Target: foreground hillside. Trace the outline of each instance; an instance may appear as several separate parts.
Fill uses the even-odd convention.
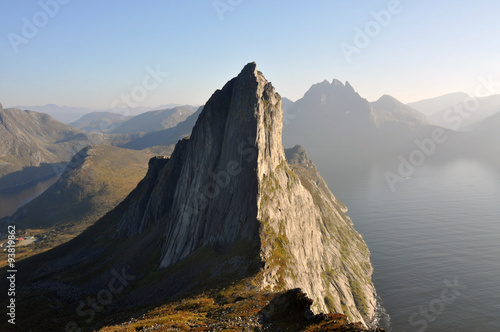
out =
[[[20,208],[11,216],[0,219],[0,223],[13,223],[18,225],[18,237],[35,236],[41,241],[30,245],[18,247],[17,260],[45,251],[69,240],[79,234],[113,208],[126,197],[146,174],[148,163],[153,154],[147,151],[137,151],[124,149],[111,146],[90,146],[83,149],[77,154],[73,158],[58,181],[37,198]],[[0,266],[4,265],[6,256],[2,252]]]
[[[309,314],[340,312],[361,326],[376,324],[377,305],[376,292],[371,281],[372,268],[368,248],[346,213],[346,208],[330,191],[303,149],[298,146],[285,152],[281,141],[283,118],[281,98],[274,88],[256,68],[255,63],[250,63],[221,89],[216,91],[203,108],[190,137],[178,142],[170,158],[161,157],[150,159],[148,173],[134,190],[116,207],[75,239],[50,251],[25,260],[16,267],[21,271],[18,282],[24,286],[18,295],[20,326],[37,330],[64,330],[69,324],[89,331],[106,326],[109,317],[138,308],[149,308],[153,304],[168,303],[246,280],[261,294],[283,292],[299,288],[312,300]],[[95,294],[106,304],[102,309],[84,301]],[[122,287],[117,289],[116,280],[121,280]],[[87,305],[94,309],[82,311]]]
[[[326,314],[314,315],[310,309],[312,302],[300,289],[291,290],[285,293],[267,292],[260,291],[248,279],[240,282],[189,297],[147,310],[133,311],[108,318],[108,326],[100,328],[99,332],[165,331],[284,331],[331,332],[339,331],[362,332],[383,332],[383,329],[375,328],[366,329],[359,323],[349,323],[347,316],[340,314]]]

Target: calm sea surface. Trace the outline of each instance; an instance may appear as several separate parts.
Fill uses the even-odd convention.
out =
[[[52,178],[38,182],[29,187],[21,189],[15,189],[7,191],[0,192],[0,218],[11,215],[21,206],[25,204],[38,196],[51,186],[51,185],[57,181],[58,177],[54,177]]]
[[[464,331],[500,332],[500,168],[475,160],[462,159],[448,162],[433,163],[429,162],[417,168],[410,178],[396,185],[396,192],[391,191],[383,176],[385,171],[395,171],[395,165],[359,166],[348,171],[332,174],[322,173],[334,194],[346,204],[356,229],[362,234],[371,251],[374,270],[373,281],[391,321],[392,331]]]

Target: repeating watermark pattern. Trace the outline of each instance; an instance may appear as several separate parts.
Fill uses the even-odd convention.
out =
[[[244,1],[242,0],[216,0],[212,2],[212,4],[218,16],[221,21],[224,21],[225,17],[226,12],[231,12]]]
[[[112,303],[114,295],[121,293],[137,276],[127,274],[125,268],[122,268],[121,273],[120,273],[114,269],[111,271],[112,277],[109,281],[106,287],[97,292],[94,297],[88,296],[86,300],[87,301],[81,300],[76,309],[77,316],[81,316],[85,323],[90,324],[96,318],[96,312],[102,312],[106,307]],[[82,331],[77,322],[73,321],[66,324],[65,329],[66,332],[80,332]]]
[[[440,296],[430,301],[428,305],[419,307],[419,309],[411,314],[408,321],[412,327],[418,328],[417,332],[422,332],[426,330],[429,324],[437,319],[437,317],[441,315],[445,312],[447,305],[450,305],[457,300],[458,297],[462,295],[462,290],[467,288],[463,286],[458,285],[458,277],[455,277],[453,281],[444,280],[445,288],[442,289]]]
[[[436,153],[439,145],[447,141],[449,137],[443,128],[435,128],[432,132],[430,138],[421,139],[415,139],[416,148],[406,157],[399,155],[398,158],[399,163],[396,172],[388,171],[384,172],[384,177],[391,191],[396,192],[396,184],[404,182],[412,176],[417,168],[425,163],[427,159]],[[475,90],[475,96],[471,97],[466,97],[463,102],[450,108],[443,113],[443,120],[451,124],[452,129],[456,130],[461,127],[464,120],[471,116],[471,114],[479,109],[481,98],[494,93],[500,88],[500,82],[493,81],[493,75],[490,75],[487,79],[483,77],[478,78],[479,83]]]
[[[20,50],[19,46],[28,44],[30,40],[36,37],[41,29],[45,27],[49,22],[53,18],[59,13],[61,4],[62,6],[70,2],[70,0],[40,0],[38,3],[41,9],[32,15],[31,20],[24,16],[21,20],[22,24],[20,34],[12,32],[8,33],[7,37],[13,50],[17,54]]]
[[[361,53],[363,49],[367,48],[371,44],[372,40],[379,36],[383,29],[388,27],[391,24],[393,17],[402,13],[403,7],[399,0],[390,0],[387,5],[386,8],[378,11],[371,11],[370,15],[374,19],[367,22],[363,28],[355,27],[354,30],[355,34],[351,43],[343,42],[340,45],[340,49],[344,57],[348,63],[351,63],[353,56]]]

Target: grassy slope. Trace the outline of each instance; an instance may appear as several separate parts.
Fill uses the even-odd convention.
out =
[[[55,170],[50,164],[57,164],[69,161],[75,153],[88,144],[91,138],[87,135],[76,129],[55,120],[46,114],[16,109],[0,109],[0,187],[10,187],[24,184],[49,175],[53,176]]]
[[[109,325],[98,330],[100,332],[164,331],[249,331],[260,330],[275,331],[279,329],[283,331],[307,331],[311,332],[328,331],[365,331],[359,323],[348,323],[346,316],[339,314],[331,314],[325,317],[324,321],[319,322],[309,321],[290,316],[280,320],[272,321],[264,320],[260,312],[278,293],[260,291],[252,284],[252,279],[247,279],[207,292],[194,295],[153,308],[146,310],[141,310],[131,313],[125,313],[112,317],[108,317]]]
[[[89,149],[84,159],[73,169],[62,176],[60,180],[53,185],[44,193],[20,209],[12,216],[8,218],[28,227],[28,230],[18,234],[19,237],[24,234],[46,236],[42,242],[25,247],[18,247],[18,260],[47,250],[72,239],[100,218],[125,198],[146,174],[149,159],[153,156],[152,151],[137,151],[108,146],[97,146]],[[5,266],[5,258],[2,252],[0,266]]]

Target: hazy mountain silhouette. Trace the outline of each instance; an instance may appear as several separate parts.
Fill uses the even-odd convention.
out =
[[[119,134],[123,134],[141,132],[152,132],[166,129],[174,127],[185,120],[196,111],[196,107],[187,105],[185,106],[180,106],[173,108],[146,112],[136,116],[126,121],[113,130],[112,133]]]
[[[70,161],[73,155],[89,144],[107,144],[107,138],[101,133],[85,133],[55,120],[46,114],[16,109],[4,109],[0,107],[0,188],[5,187],[19,186],[35,180],[56,175],[64,170],[65,164]]]
[[[132,118],[132,116],[125,116],[119,113],[107,112],[93,112],[84,115],[76,121],[69,123],[69,125],[75,128],[88,132],[94,132],[111,133],[118,127],[128,120]]]
[[[125,292],[117,293],[110,310],[118,312],[129,306],[149,306],[153,301],[167,300],[237,281],[260,292],[288,290],[299,287],[314,301],[311,308],[315,312],[341,311],[356,321],[369,323],[375,317],[376,295],[370,276],[372,272],[368,248],[345,213],[347,209],[330,191],[303,149],[298,146],[285,152],[281,143],[283,114],[281,99],[272,86],[256,68],[255,63],[250,63],[221,89],[216,91],[203,108],[189,139],[184,139],[177,144],[171,158],[154,158],[150,160],[147,175],[125,200],[77,238],[48,252],[21,262],[18,269],[29,266],[32,274],[19,274],[19,283],[27,286],[26,292],[18,297],[18,314],[25,319],[18,322],[27,326],[34,323],[49,330],[55,321],[86,323],[75,310],[81,297],[100,292],[116,271],[126,271],[130,285]]]
[[[473,126],[500,111],[500,95],[494,95],[486,97],[477,98],[463,93],[456,93],[408,104],[410,106],[427,114],[430,120],[437,125],[454,130],[470,130]]]
[[[359,160],[366,160],[384,155],[391,155],[399,153],[411,145],[415,138],[426,136],[434,127],[425,115],[387,95],[381,97],[378,101],[370,103],[359,95],[347,81],[345,85],[334,79],[331,84],[327,81],[313,85],[305,95],[290,107],[288,123],[284,129],[284,144],[289,147],[300,142],[308,149],[314,161],[324,153],[334,154],[340,159],[344,158],[348,161]]]
[[[45,105],[25,106],[16,105],[11,108],[18,108],[16,109],[28,110],[41,113],[45,113],[49,115],[56,120],[64,123],[68,123],[76,121],[84,115],[93,111],[86,108],[80,107],[75,107],[61,106],[53,104],[49,104]]]
[[[407,105],[419,111],[428,116],[430,116],[435,113],[444,109],[463,102],[469,95],[463,92],[456,92],[440,96],[409,103]]]

